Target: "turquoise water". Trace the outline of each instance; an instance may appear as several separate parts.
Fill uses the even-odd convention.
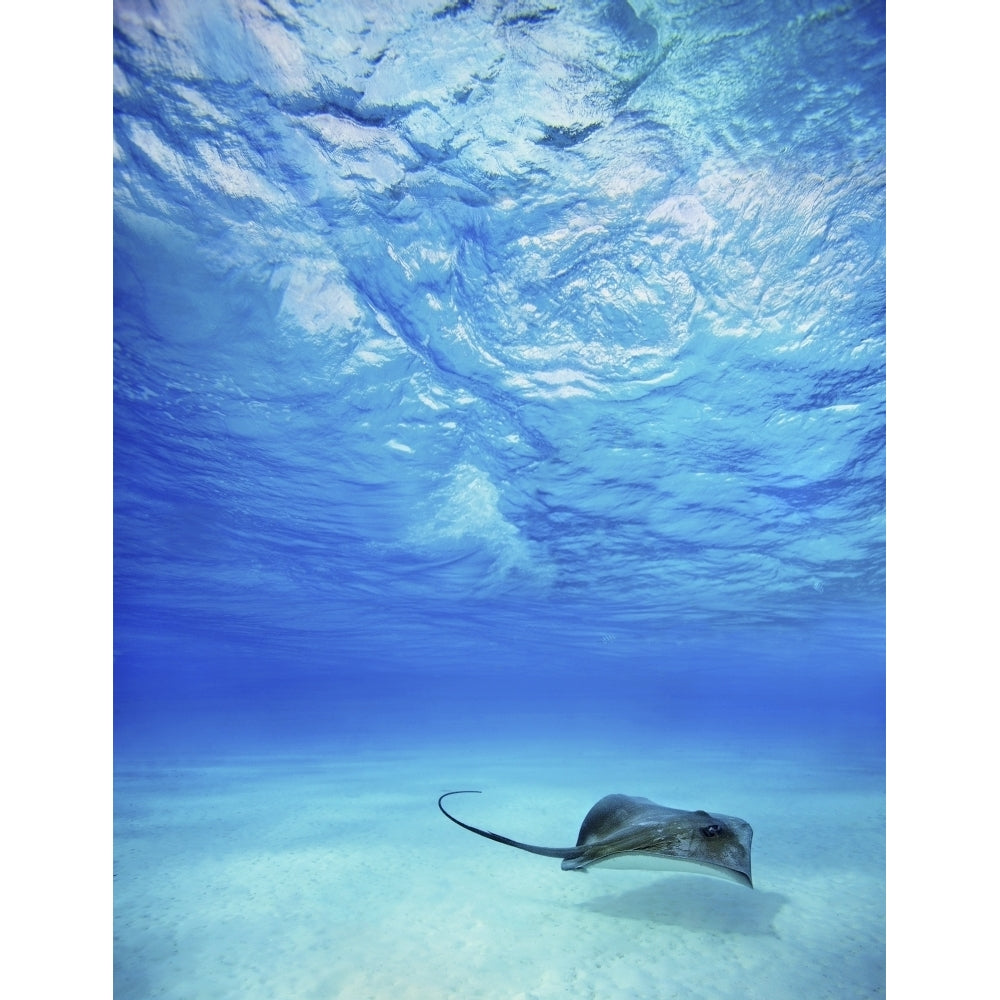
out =
[[[500,955],[450,983],[453,996],[647,995],[653,981],[688,997],[715,956],[706,941],[766,938],[782,980],[740,952],[724,996],[873,996],[883,989],[884,784],[885,236],[884,5],[877,3],[334,3],[118,2],[115,6],[115,670],[117,995],[223,996],[216,964],[194,942],[217,933],[236,963],[274,930],[231,919],[224,934],[184,896],[163,889],[165,844],[174,879],[211,871],[213,838],[239,821],[238,788],[259,808],[282,786],[281,836],[261,829],[257,892],[274,891],[275,852],[395,835],[401,815],[428,844],[448,838],[474,880],[493,851],[510,867],[545,865],[447,825],[434,803],[443,791],[489,780],[474,822],[533,843],[564,843],[591,804],[612,790],[743,817],[755,827],[755,886],[735,920],[699,911],[689,952],[671,952],[672,981],[647,950],[629,965],[640,979],[610,976],[623,924],[661,928],[671,886],[725,903],[736,888],[686,876],[626,884],[621,896],[563,900],[576,916],[619,927],[601,972],[567,947],[536,954],[529,937],[513,937],[507,957],[533,972],[515,987],[499,985]],[[334,974],[315,955],[317,924],[281,908],[282,927],[313,942],[225,988],[235,996],[432,996],[432,980],[351,960],[404,920],[372,906],[365,932],[356,918]],[[348,793],[359,797],[354,825],[296,831],[293,790],[322,773],[333,816]],[[865,943],[844,932],[831,951],[827,907],[850,878],[863,880],[850,911]],[[421,900],[426,915],[429,888],[411,868],[382,887]],[[517,888],[491,883],[490,896],[522,927]],[[833,855],[825,833],[840,801],[853,818]],[[436,925],[453,945],[470,921]],[[348,885],[379,886],[364,862]],[[553,892],[581,885],[555,866]],[[372,779],[350,793],[352,768]],[[802,845],[787,824],[812,830]],[[414,955],[436,946],[415,937]]]

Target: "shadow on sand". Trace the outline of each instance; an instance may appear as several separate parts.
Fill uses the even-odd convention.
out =
[[[775,936],[774,919],[788,898],[778,893],[747,890],[697,878],[666,878],[644,887],[620,893],[601,896],[578,905],[599,914],[681,927],[693,931],[762,936]]]

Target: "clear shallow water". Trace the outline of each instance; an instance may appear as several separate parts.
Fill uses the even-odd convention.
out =
[[[801,761],[797,779],[831,792],[843,771],[879,776],[884,732],[884,17],[882,4],[736,3],[189,3],[115,5],[115,648],[116,751],[121,762],[303,753],[339,763],[405,755],[432,807],[465,752],[521,757],[544,738],[548,762],[601,753],[629,775],[641,760],[664,760],[653,788],[615,788],[668,803],[679,772],[722,752],[730,768],[757,758]],[[865,862],[877,882],[881,855]]]

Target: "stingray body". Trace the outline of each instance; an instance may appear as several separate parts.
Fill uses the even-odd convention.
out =
[[[584,818],[575,847],[551,848],[526,844],[462,822],[446,811],[441,801],[450,795],[479,793],[468,790],[444,793],[438,800],[439,809],[454,823],[480,836],[538,855],[561,858],[563,870],[585,871],[592,867],[663,870],[705,874],[733,881],[751,888],[751,844],[753,831],[750,824],[740,818],[707,812],[703,810],[687,811],[658,805],[645,798],[616,794],[607,795],[594,805]]]

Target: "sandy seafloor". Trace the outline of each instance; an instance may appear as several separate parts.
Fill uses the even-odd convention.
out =
[[[855,998],[885,995],[885,797],[884,756],[798,745],[583,747],[480,744],[474,747],[370,747],[292,756],[228,756],[209,759],[117,757],[115,784],[115,993],[117,1000],[191,1000],[455,998],[466,1000],[657,998],[759,1000]],[[468,822],[530,843],[557,846],[575,843],[579,823],[592,804],[609,791],[645,796],[665,805],[740,815],[753,825],[753,890],[704,876],[638,871],[562,872],[558,860],[535,856],[474,836],[446,820],[436,808],[438,794],[461,787],[483,789],[483,795],[452,798],[452,811]]]

